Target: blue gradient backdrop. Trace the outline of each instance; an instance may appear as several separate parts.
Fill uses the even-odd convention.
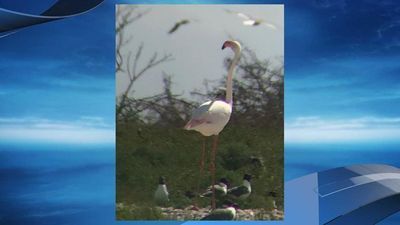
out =
[[[47,140],[44,133],[37,134],[34,128],[61,128],[65,130],[66,140],[70,140],[81,134],[67,131],[90,129],[108,136],[113,135],[115,99],[114,50],[115,43],[114,25],[115,3],[182,3],[182,1],[107,1],[89,13],[75,17],[27,28],[0,40],[0,135],[0,224],[130,224],[134,222],[116,222],[114,217],[115,185],[115,151],[112,136],[109,141],[73,141]],[[188,1],[184,3],[285,3],[285,120],[289,128],[300,118],[318,118],[318,122],[337,121],[370,121],[362,125],[365,129],[388,128],[385,132],[399,132],[400,96],[400,4],[395,1],[348,1],[344,0],[284,1]],[[400,139],[385,140],[370,138],[366,141],[327,141],[317,144],[310,142],[292,143],[289,136],[285,148],[285,181],[314,172],[334,167],[358,163],[383,163],[400,167]],[[51,1],[29,2],[0,0],[0,7],[30,13],[40,12]],[[400,224],[399,216],[394,216],[380,224]],[[286,196],[285,201],[288,205],[297,196]],[[281,222],[268,222],[268,224],[289,224]],[[392,120],[389,125],[379,126]],[[145,222],[149,224],[157,224],[160,222]],[[172,224],[180,222],[162,222]]]

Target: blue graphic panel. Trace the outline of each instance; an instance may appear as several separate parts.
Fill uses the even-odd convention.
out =
[[[75,0],[58,0],[46,10],[42,13],[38,15],[34,15],[8,10],[0,7],[0,36],[12,33],[12,31],[22,28],[34,25],[73,16],[86,12],[100,4],[103,0],[87,0],[83,1]]]
[[[286,87],[285,118],[288,122],[296,117],[313,116],[308,122],[317,120],[314,115],[338,117],[348,114],[362,118],[350,124],[344,123],[339,125],[366,126],[371,129],[383,123],[382,135],[373,140],[381,146],[386,145],[379,138],[391,137],[396,140],[399,110],[399,40],[398,11],[400,7],[396,1],[288,1],[285,5],[286,19]],[[0,184],[1,196],[0,224],[178,224],[182,222],[116,222],[114,212],[115,193],[114,146],[99,152],[86,149],[80,146],[73,149],[65,149],[59,145],[46,149],[21,144],[22,150],[8,146],[1,146]],[[257,224],[373,224],[398,211],[400,207],[398,169],[387,165],[359,165],[329,169],[336,166],[370,162],[399,164],[398,149],[377,154],[366,151],[352,152],[326,151],[326,146],[314,146],[316,152],[291,152],[286,154],[286,175],[293,174],[286,184],[285,207],[285,220],[281,222],[253,222]],[[63,80],[56,77],[50,85],[31,75],[21,78],[27,71],[14,69],[19,67],[32,69],[38,67],[39,74],[50,80],[41,67],[55,67],[58,62],[48,60],[58,57],[65,61],[81,56],[92,57],[109,67],[110,79],[103,85],[114,87],[113,73],[114,59],[114,3],[157,3],[161,1],[105,1],[104,8],[88,13],[100,21],[92,25],[94,30],[78,28],[75,24],[85,24],[86,20],[76,17],[73,25],[66,23],[57,25],[64,30],[64,37],[56,40],[45,37],[53,31],[42,28],[43,36],[35,37],[26,29],[22,35],[9,36],[0,41],[2,51],[0,69],[2,73],[0,95],[2,103],[1,115],[14,117],[22,111],[36,111],[43,115],[55,114],[60,118],[73,111],[84,111],[85,116],[91,112],[87,103],[99,98],[99,90],[95,88],[81,92],[58,86]],[[0,37],[4,37],[28,26],[74,16],[89,10],[103,2],[99,0],[59,0],[37,13],[0,8]],[[76,55],[67,55],[63,58],[51,51],[61,43],[69,49],[84,49]],[[102,112],[106,108],[114,107],[114,89],[109,89],[106,100],[101,99],[104,108],[93,107],[95,111]],[[60,74],[81,74],[82,68],[73,71],[71,63],[66,63],[67,72]],[[323,155],[316,164],[310,163],[313,155]],[[187,1],[191,3],[228,3],[219,1]],[[101,49],[85,48],[95,41]],[[77,44],[71,41],[74,37],[87,39]],[[24,1],[26,9],[36,3]],[[38,46],[38,40],[44,40],[46,46]],[[392,224],[399,224],[398,218],[392,218]],[[114,120],[114,114],[108,113],[109,120]],[[302,158],[297,163],[291,163],[295,158]],[[52,89],[56,89],[57,95],[50,94]],[[49,61],[34,61],[44,57]],[[357,142],[358,146],[365,147],[365,143]],[[181,3],[176,1],[162,1],[166,3]],[[305,174],[310,174],[302,178],[292,179]],[[269,1],[268,3],[281,3],[281,1]],[[367,136],[366,143],[374,136]],[[197,224],[201,222],[187,222],[187,224]],[[80,103],[78,108],[71,103]],[[234,0],[235,4],[245,1]],[[92,72],[98,77],[99,71]],[[366,125],[359,122],[370,121]],[[31,92],[39,89],[43,92]],[[106,21],[112,25],[105,26]]]

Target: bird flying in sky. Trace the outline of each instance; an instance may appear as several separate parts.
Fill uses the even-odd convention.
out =
[[[168,31],[168,34],[171,34],[177,31],[180,26],[181,28],[181,26],[189,23],[190,21],[188,19],[184,19],[180,21],[175,23],[173,27]]]
[[[276,30],[277,30],[277,26],[275,24],[268,22],[265,21],[265,20],[257,18],[254,18],[241,12],[232,11],[232,10],[225,9],[226,12],[231,14],[235,14],[236,15],[242,19],[242,24],[246,26],[257,26],[262,25],[266,26],[271,29]]]

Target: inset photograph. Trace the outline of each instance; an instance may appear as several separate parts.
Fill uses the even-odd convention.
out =
[[[284,5],[124,5],[116,5],[116,220],[284,220],[284,158],[284,55]]]

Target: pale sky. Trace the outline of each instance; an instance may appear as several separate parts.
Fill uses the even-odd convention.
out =
[[[184,93],[185,97],[190,97],[189,92],[195,88],[202,89],[204,79],[219,80],[226,72],[223,64],[224,58],[234,56],[230,50],[221,50],[222,43],[231,36],[239,40],[255,51],[259,59],[270,59],[276,62],[283,59],[284,43],[284,5],[252,5],[140,5],[139,9],[152,9],[149,13],[131,25],[127,30],[133,37],[132,41],[124,48],[125,55],[130,50],[135,53],[140,43],[144,42],[144,48],[139,66],[141,68],[145,65],[151,55],[157,51],[159,55],[168,54],[173,54],[174,60],[160,65],[149,72],[135,83],[133,96],[142,97],[160,93],[162,89],[162,71],[172,75],[174,93]],[[244,26],[242,18],[232,13],[227,13],[225,9],[243,13],[257,19],[261,19],[275,25],[277,29],[275,30],[263,25],[257,26]],[[118,72],[117,76],[116,87],[118,95],[125,90],[128,84],[126,75]],[[191,20],[190,24],[182,25],[175,33],[167,34],[174,24],[183,19]]]

